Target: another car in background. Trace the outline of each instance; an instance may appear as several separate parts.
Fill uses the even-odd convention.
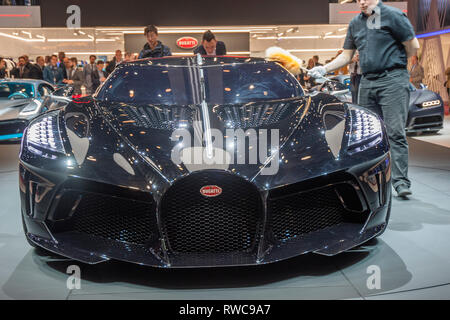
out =
[[[69,93],[70,88],[65,88],[55,91],[56,88],[51,84],[42,80],[20,79],[5,79],[0,81],[0,141],[19,141],[22,137],[24,129],[32,119],[46,111],[58,108],[66,104],[71,101],[65,93]]]
[[[443,128],[444,112],[444,103],[440,95],[430,90],[423,84],[419,90],[414,85],[410,83],[409,87],[410,91],[410,98],[409,111],[406,128],[407,133],[414,133],[429,132],[436,133]],[[340,101],[351,103],[352,101],[352,96],[349,89],[350,75],[341,75],[339,76],[332,77],[312,89],[312,91],[318,91],[331,94],[342,100]]]

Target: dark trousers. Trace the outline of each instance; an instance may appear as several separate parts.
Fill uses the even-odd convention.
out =
[[[396,69],[376,78],[370,78],[363,76],[361,80],[359,94],[359,105],[365,107],[378,114],[384,121],[389,139],[391,150],[392,178],[394,189],[403,184],[410,187],[411,183],[408,177],[408,143],[405,130],[408,115],[410,94],[409,87],[409,75],[406,69]]]
[[[351,76],[351,81],[350,88],[352,96],[352,102],[353,104],[357,104],[358,102],[358,95],[360,83],[362,75],[356,74],[357,73],[352,73]]]

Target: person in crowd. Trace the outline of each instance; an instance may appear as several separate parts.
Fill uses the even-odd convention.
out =
[[[160,41],[158,39],[158,31],[157,27],[153,25],[148,25],[144,31],[144,35],[146,36],[147,42],[144,46],[139,55],[139,59],[146,58],[155,58],[167,56],[171,56],[172,54],[170,48],[166,46]]]
[[[89,59],[89,63],[84,67],[84,74],[86,91],[88,95],[94,93],[93,87],[92,84],[92,74],[96,69],[96,63],[97,57],[94,55],[90,55]]]
[[[361,13],[357,15],[351,20],[343,47],[345,51],[329,64],[316,67],[308,73],[312,76],[319,77],[331,71],[340,69],[350,63],[355,51],[359,50],[361,69],[363,76],[360,83],[359,98],[359,105],[373,111],[384,120],[390,144],[392,169],[391,173],[392,183],[399,197],[405,198],[412,194],[410,188],[412,183],[408,177],[408,143],[405,130],[408,115],[410,94],[409,85],[409,74],[407,68],[407,58],[416,55],[420,46],[415,34],[414,29],[405,13],[398,9],[385,5],[381,0],[357,0]],[[383,28],[377,27],[369,23],[377,11],[382,18]]]
[[[5,78],[7,74],[6,71],[6,61],[2,58],[0,58],[0,79],[1,79]]]
[[[409,71],[410,77],[410,81],[416,88],[420,89],[420,85],[423,83],[424,73],[424,68],[420,65],[418,61],[418,57],[415,55],[411,57],[411,67]]]
[[[220,56],[228,54],[227,53],[225,43],[221,41],[217,41],[214,34],[209,30],[207,30],[203,35],[202,40],[202,44],[194,50],[194,54],[198,54],[199,53],[202,55],[216,55]]]
[[[52,55],[50,60],[50,64],[44,68],[43,77],[44,75],[44,80],[50,83],[55,85],[59,85],[63,84],[63,73],[62,69],[58,67],[58,58],[56,55]]]
[[[348,66],[346,65],[342,67],[334,72],[334,74],[335,76],[340,75],[345,75],[349,74]],[[343,53],[343,50],[339,50],[337,54],[333,59],[335,59]]]
[[[303,79],[305,83],[305,87],[308,89],[310,89],[316,85],[314,77],[313,77],[309,75],[305,74],[303,78]],[[309,59],[307,67],[308,70],[310,70],[314,68],[314,61],[313,59]]]
[[[314,55],[313,57],[314,65],[317,66],[322,66],[324,65],[319,62],[319,57],[318,55]]]
[[[43,80],[43,71],[45,67],[45,64],[44,59],[42,56],[38,56],[36,59],[36,63],[32,65],[33,68],[31,73],[30,74],[30,78],[34,79]]]
[[[133,55],[129,52],[125,52],[124,59],[124,61],[132,61],[134,60]]]
[[[108,74],[104,69],[104,62],[100,59],[97,63],[96,68],[91,74],[92,92],[95,93],[95,92],[100,85],[105,81],[108,76]]]
[[[29,61],[28,56],[24,55],[19,57],[18,65],[11,72],[11,77],[18,79],[29,79],[31,75],[33,67],[31,63],[29,63]]]
[[[350,78],[351,82],[350,87],[352,95],[352,103],[357,104],[358,104],[358,93],[361,79],[362,75],[359,60],[359,52],[357,51],[356,50],[355,54],[352,59],[352,63],[349,64]]]
[[[59,52],[58,55],[58,67],[61,67],[59,68],[64,69],[65,67],[64,62],[65,56],[66,58],[65,52]]]
[[[448,91],[449,97],[450,95],[450,67],[446,69],[445,73],[447,77],[447,81],[446,81],[445,85]]]
[[[50,64],[51,56],[45,56],[45,66],[51,65]]]
[[[78,69],[77,66],[77,62],[76,58],[72,58],[70,59],[66,57],[65,59],[64,57],[64,63],[65,67],[63,73],[64,78],[63,83],[67,84],[68,85],[72,85],[74,89],[73,95],[81,95],[82,93],[81,86],[82,86],[84,82],[84,78],[83,71]]]
[[[124,61],[123,59],[122,52],[121,50],[116,50],[114,58],[112,60],[107,67],[106,71],[109,73],[112,73],[118,64]]]

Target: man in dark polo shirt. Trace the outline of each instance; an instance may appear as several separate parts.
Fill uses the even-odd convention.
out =
[[[309,73],[314,77],[322,77],[327,73],[340,68],[350,62],[356,50],[359,50],[360,67],[363,75],[360,86],[358,104],[371,110],[380,115],[385,123],[391,147],[392,173],[393,185],[399,197],[406,197],[412,194],[410,189],[411,183],[408,177],[408,144],[405,131],[408,112],[409,98],[409,75],[407,69],[407,58],[416,54],[419,47],[413,28],[405,14],[397,9],[383,4],[381,0],[357,0],[362,12],[350,22],[346,39],[344,45],[344,52],[332,62],[326,65],[313,68]]]

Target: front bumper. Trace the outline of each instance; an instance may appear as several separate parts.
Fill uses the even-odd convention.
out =
[[[253,265],[275,262],[310,252],[331,256],[355,247],[382,233],[387,226],[391,202],[390,158],[388,153],[379,158],[342,171],[271,190],[259,190],[243,179],[226,172],[209,171],[201,172],[202,178],[196,179],[194,174],[175,184],[160,198],[155,200],[147,193],[72,177],[59,177],[53,173],[34,168],[22,162],[20,166],[20,189],[23,215],[27,236],[33,243],[50,251],[89,264],[94,264],[114,259],[150,266],[178,268]],[[190,188],[198,194],[195,184],[198,179],[200,184],[229,183],[233,190],[222,204],[211,204],[215,209],[211,211],[201,209],[209,206],[209,202],[197,204],[195,199],[191,202]],[[177,187],[187,192],[177,199],[169,198],[180,193],[169,194]],[[181,216],[182,207],[194,208],[188,216]]]
[[[414,132],[437,131],[443,128],[444,114],[444,109],[443,104],[435,107],[425,108],[414,106],[410,111],[408,117],[406,131],[410,133]]]

